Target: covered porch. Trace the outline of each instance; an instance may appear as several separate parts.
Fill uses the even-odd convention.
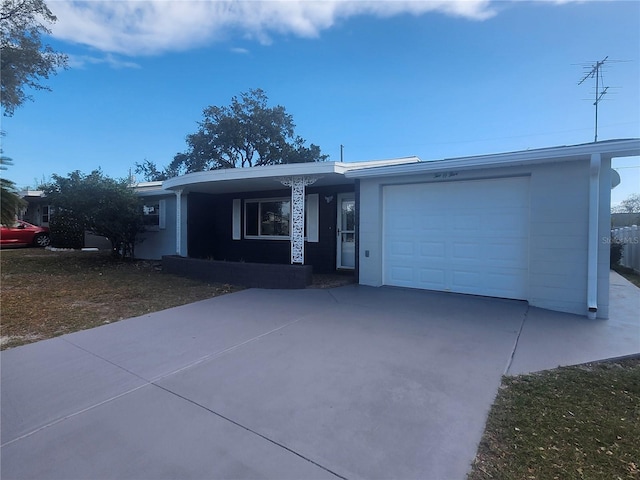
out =
[[[348,164],[333,162],[282,165],[198,172],[170,179],[163,183],[163,191],[175,194],[175,256],[227,262],[310,267],[311,273],[326,274],[338,272],[357,272],[357,227],[356,182],[344,175],[348,170],[417,161],[416,157],[389,161]]]

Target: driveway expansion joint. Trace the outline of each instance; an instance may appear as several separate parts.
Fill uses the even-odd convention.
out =
[[[130,394],[150,385],[152,384],[146,381],[146,383],[99,402],[66,415],[53,420],[45,425],[43,425],[29,432],[23,434],[0,445],[0,449],[38,433],[48,428],[56,425],[69,419],[77,416],[94,409]]]
[[[4,447],[23,439],[64,421],[120,398],[150,385],[156,386],[164,390],[169,391],[154,382],[162,380],[207,361],[223,355],[239,348],[296,323],[297,323],[306,317],[302,316],[295,320],[220,351],[204,356],[176,370],[148,379],[92,351],[65,338],[60,338],[60,340],[106,363],[115,367],[140,380],[144,383],[126,391],[93,404],[85,407],[79,410],[54,419],[48,423],[1,444],[0,447]]]
[[[526,321],[528,317],[530,307],[527,303],[527,307],[524,313],[521,324],[516,337],[513,347],[503,374],[504,375],[508,375],[510,369],[513,363],[514,358],[517,350],[519,341]]]
[[[153,385],[179,398],[216,416],[223,420],[228,422],[240,428],[269,442],[274,445],[287,451],[310,463],[342,480],[347,480],[349,479],[333,471],[327,467],[311,459],[287,446],[236,421],[197,402],[191,399],[169,389],[161,385],[152,382]]]
[[[203,356],[173,371],[155,376],[148,382],[153,383],[162,380],[177,374],[211,360],[215,359],[261,339],[271,334],[279,331],[297,323],[304,319],[308,315],[304,315],[292,321],[268,331],[231,346],[219,351],[214,352]]]
[[[149,384],[150,380],[141,376],[130,370],[104,357],[65,338],[61,338],[61,340],[84,352],[117,368],[143,381],[147,384]]]

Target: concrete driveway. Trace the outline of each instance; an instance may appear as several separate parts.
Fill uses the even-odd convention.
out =
[[[612,318],[604,322],[531,308],[524,302],[390,288],[350,286],[327,290],[284,291],[251,289],[2,352],[2,385],[1,475],[3,479],[257,479],[365,478],[370,479],[464,479],[480,440],[487,414],[504,373],[519,373],[640,352],[640,328],[637,317],[640,291],[616,275],[612,288]]]

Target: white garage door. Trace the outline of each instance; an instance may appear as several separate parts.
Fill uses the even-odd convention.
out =
[[[528,285],[529,194],[529,177],[514,178],[438,183],[385,186],[383,192],[384,205],[383,250],[383,278],[386,285],[401,286],[526,300]]]

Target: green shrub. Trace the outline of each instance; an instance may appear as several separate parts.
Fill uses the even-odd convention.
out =
[[[84,243],[84,230],[72,213],[64,211],[57,211],[51,218],[49,226],[50,230],[51,247],[62,248],[68,248],[79,249],[83,247]]]
[[[610,266],[618,266],[622,257],[623,244],[612,235],[610,245]]]

